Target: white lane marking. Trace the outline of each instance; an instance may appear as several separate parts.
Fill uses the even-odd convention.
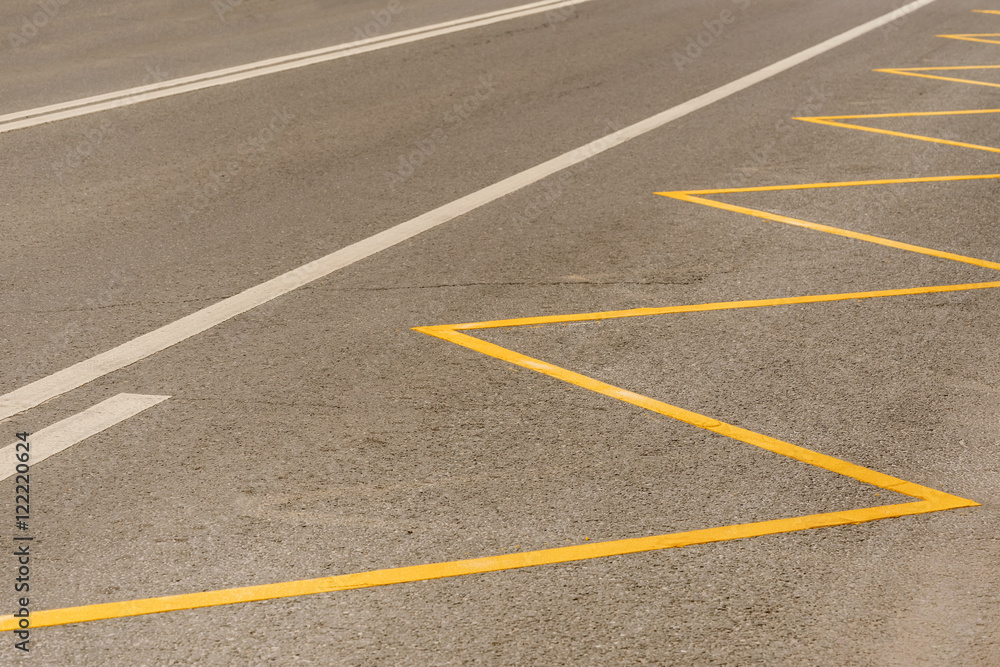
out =
[[[171,397],[166,396],[129,394],[121,393],[81,412],[31,434],[29,438],[30,448],[29,465],[34,465],[163,401]],[[0,482],[16,474],[15,443],[0,449]]]
[[[543,0],[529,4],[356,41],[190,76],[8,114],[0,116],[0,133],[98,112],[276,73],[443,35],[476,28],[582,3],[591,0]]]
[[[895,20],[936,0],[918,0],[896,10],[700,96],[524,171],[290,271],[63,370],[31,383],[0,397],[0,421],[163,350],[269,301],[422,233],[553,174],[741,91]]]

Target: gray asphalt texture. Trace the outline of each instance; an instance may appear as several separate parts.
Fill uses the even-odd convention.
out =
[[[32,470],[38,610],[311,578],[901,502],[900,496],[736,442],[413,331],[417,325],[998,280],[996,272],[664,198],[657,191],[1000,172],[998,154],[793,121],[794,116],[997,108],[995,88],[871,72],[876,68],[999,64],[1000,46],[938,38],[937,34],[1000,32],[1000,17],[970,11],[1000,8],[993,0],[938,0],[917,13],[586,162],[349,267],[2,423],[5,444],[122,392],[172,395],[171,399],[53,457]],[[0,662],[54,665],[449,665],[453,664],[1000,665],[1000,293],[990,290],[477,332],[479,337],[655,398],[983,504],[979,507],[551,566],[35,630],[27,657],[0,636]],[[543,14],[269,76],[0,135],[0,346],[0,394],[12,391],[224,298],[789,56],[896,8],[895,0],[593,0],[557,16]],[[0,42],[3,113],[348,41],[386,3],[245,0],[221,16],[208,0],[69,1],[19,50]],[[1000,261],[1000,184],[995,180],[725,195],[725,201],[979,258]],[[871,126],[1000,147],[997,121],[989,115],[864,121]],[[387,30],[405,29],[518,4],[507,0],[405,0]],[[736,18],[697,57],[676,66],[675,57],[725,10]],[[0,25],[13,32],[39,5],[20,0],[3,3]],[[14,480],[0,482],[0,517],[13,516]],[[430,145],[412,171],[399,161]]]

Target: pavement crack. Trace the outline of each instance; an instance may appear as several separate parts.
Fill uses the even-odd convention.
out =
[[[312,403],[297,401],[272,401],[255,399],[251,400],[190,397],[183,397],[181,398],[175,398],[174,403],[195,402],[200,402],[220,404],[230,404],[237,403],[245,405],[264,405],[301,408],[308,407],[312,407],[330,409],[345,409],[345,406],[321,403]]]
[[[136,306],[180,304],[222,300],[229,297],[201,297],[187,299],[156,301],[140,301],[126,302],[102,305],[93,305],[42,310],[38,309],[5,311],[0,311],[0,315],[20,315],[43,314],[96,311]]]
[[[640,286],[663,285],[678,286],[696,284],[707,276],[698,276],[687,280],[665,281],[581,281],[577,280],[555,281],[523,281],[489,282],[448,283],[429,285],[335,288],[331,291],[355,292],[360,291],[386,291],[419,290],[489,286],[518,286],[522,287],[541,286],[556,286],[577,285],[596,286],[635,285]],[[23,315],[80,312],[89,312],[139,306],[167,305],[222,301],[234,295],[202,297],[184,299],[151,301],[136,301],[99,305],[91,305],[50,309],[11,310],[0,311],[0,315]],[[319,285],[305,285],[300,289],[310,289],[320,287]]]

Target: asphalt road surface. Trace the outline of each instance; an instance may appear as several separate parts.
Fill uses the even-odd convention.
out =
[[[1000,665],[1000,11],[997,0],[597,0],[524,4],[517,0],[105,0],[7,0],[0,9],[0,342],[0,511],[1,663],[51,665],[512,665]]]

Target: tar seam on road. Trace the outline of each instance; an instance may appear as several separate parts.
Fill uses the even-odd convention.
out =
[[[695,98],[531,168],[271,279],[102,353],[10,392],[0,397],[0,422],[12,416],[159,352],[276,298],[481,207],[500,198],[737,93],[855,39],[935,1],[918,0]]]

